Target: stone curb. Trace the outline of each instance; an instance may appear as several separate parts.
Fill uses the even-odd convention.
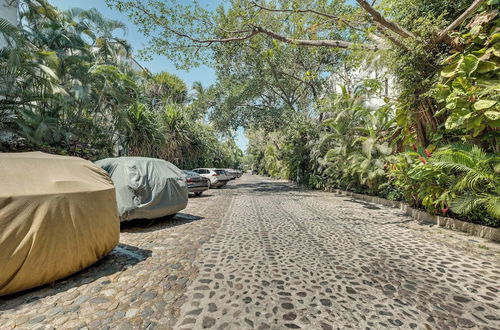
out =
[[[336,189],[332,189],[328,191],[341,195],[348,196],[365,201],[400,209],[407,215],[411,217],[420,223],[434,224],[440,227],[450,229],[467,233],[474,236],[490,240],[496,242],[500,242],[500,228],[494,228],[477,224],[467,222],[452,218],[432,215],[428,213],[411,207],[406,203],[398,201],[393,201],[374,196],[366,195]]]

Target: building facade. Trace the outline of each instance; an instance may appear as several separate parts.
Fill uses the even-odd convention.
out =
[[[0,18],[1,18],[7,21],[13,25],[18,25],[18,0],[0,0]],[[7,43],[4,37],[0,34],[0,48],[6,47]]]

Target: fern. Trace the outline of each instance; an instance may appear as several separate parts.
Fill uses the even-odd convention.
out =
[[[457,197],[451,199],[451,207],[454,212],[461,215],[468,215],[479,210],[484,210],[487,214],[495,219],[500,219],[500,176],[496,169],[499,163],[499,156],[489,155],[476,145],[472,146],[462,145],[455,145],[436,152],[431,159],[431,164],[436,168],[446,172],[454,177],[454,181],[450,187],[451,193]]]

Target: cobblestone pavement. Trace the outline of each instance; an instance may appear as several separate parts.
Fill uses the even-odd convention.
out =
[[[120,243],[113,251],[102,260],[85,270],[55,283],[51,286],[46,286],[23,293],[0,297],[0,329],[22,328],[41,329],[79,328],[100,329],[113,328],[128,329],[157,328],[166,329],[171,328],[176,323],[180,307],[184,303],[186,286],[197,277],[198,270],[194,263],[201,246],[215,233],[232,199],[230,191],[218,190],[210,190],[200,197],[190,198],[188,206],[180,215],[173,219],[161,219],[153,222],[145,221],[122,224]]]
[[[411,219],[400,215],[398,210],[380,207],[331,194],[297,189],[287,183],[246,178],[246,185],[241,185],[216,235],[202,247],[203,253],[198,260],[200,271],[198,278],[187,289],[188,298],[182,309],[182,315],[176,328],[185,329],[211,328],[216,329],[334,329],[395,328],[446,329],[467,328],[500,329],[500,264],[496,256],[482,255],[448,245],[404,225]]]
[[[246,175],[222,190],[211,190],[206,197],[192,199],[184,214],[172,220],[157,221],[149,226],[142,223],[132,223],[122,228],[121,243],[110,255],[88,269],[56,283],[24,293],[0,298],[0,328],[93,328],[256,329],[341,329],[348,328],[455,329],[459,328],[500,329],[500,260],[496,251],[473,248],[452,234],[441,235],[431,230],[420,230],[410,218],[399,214],[399,210],[381,207],[328,193],[298,189],[290,183]]]

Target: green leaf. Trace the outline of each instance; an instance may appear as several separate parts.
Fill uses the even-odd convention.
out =
[[[484,112],[484,116],[488,119],[493,121],[498,120],[500,119],[500,113],[499,111],[489,110]]]
[[[475,102],[473,106],[475,110],[482,110],[487,109],[493,106],[498,102],[494,100],[479,100]]]
[[[378,150],[384,155],[387,155],[391,154],[392,150],[391,146],[390,148],[387,142],[382,143],[384,144],[377,145]]]
[[[494,62],[488,61],[481,61],[478,65],[476,72],[481,73],[485,73],[496,69],[496,65]]]
[[[445,108],[450,110],[454,110],[457,106],[457,105],[456,101],[452,101],[447,103]]]
[[[493,51],[492,51],[495,56],[500,57],[500,42],[498,42],[494,44],[492,48],[493,48]]]
[[[478,126],[474,129],[473,136],[473,137],[477,137],[485,128],[485,126],[486,125],[482,124]]]
[[[461,58],[457,61],[452,63],[444,68],[443,69],[441,72],[441,76],[447,78],[449,78],[455,76],[458,70],[459,65],[460,65],[463,59],[464,58]]]
[[[452,130],[457,128],[463,125],[463,117],[455,113],[454,113],[448,117],[445,123],[445,128],[449,130]]]
[[[468,120],[470,116],[467,116],[467,118],[465,117],[463,118],[467,120],[467,130],[472,130],[476,129],[482,125],[482,121],[483,117],[481,116],[476,116]]]
[[[442,65],[449,64],[456,56],[462,54],[459,52],[457,52],[455,53],[443,60],[440,64]]]
[[[481,30],[482,26],[480,24],[475,26],[470,30],[470,34],[474,35],[479,33]]]
[[[496,32],[498,33],[494,33],[490,38],[490,43],[494,43],[498,41],[500,41],[500,32]],[[499,1],[500,3],[500,0],[498,0]]]
[[[436,88],[434,90],[434,97],[436,98],[437,102],[441,103],[444,102],[449,95],[451,91],[450,92],[450,87],[446,85],[438,83],[436,86]]]
[[[499,84],[497,79],[487,79],[479,77],[476,80],[477,85],[483,88],[490,88],[494,90],[500,91],[500,84]]]
[[[471,87],[469,80],[464,77],[457,77],[457,78],[453,80],[452,84],[453,90],[453,94],[455,94],[455,96],[460,95],[460,96],[465,94],[464,93]]]
[[[488,122],[489,126],[493,128],[500,128],[500,118],[499,120],[491,121]]]
[[[477,69],[479,62],[479,60],[475,55],[469,54],[463,58],[463,60],[460,65],[460,71],[462,72],[468,77]]]
[[[426,159],[427,159],[427,156],[426,156],[424,147],[420,146],[419,146],[417,150],[418,154],[422,157]]]
[[[438,111],[435,113],[434,117],[440,116],[441,115],[447,112],[448,109],[445,107],[443,108],[442,108]]]
[[[39,68],[52,78],[57,81],[59,79],[54,71],[50,68],[44,65],[40,64],[39,63]]]

